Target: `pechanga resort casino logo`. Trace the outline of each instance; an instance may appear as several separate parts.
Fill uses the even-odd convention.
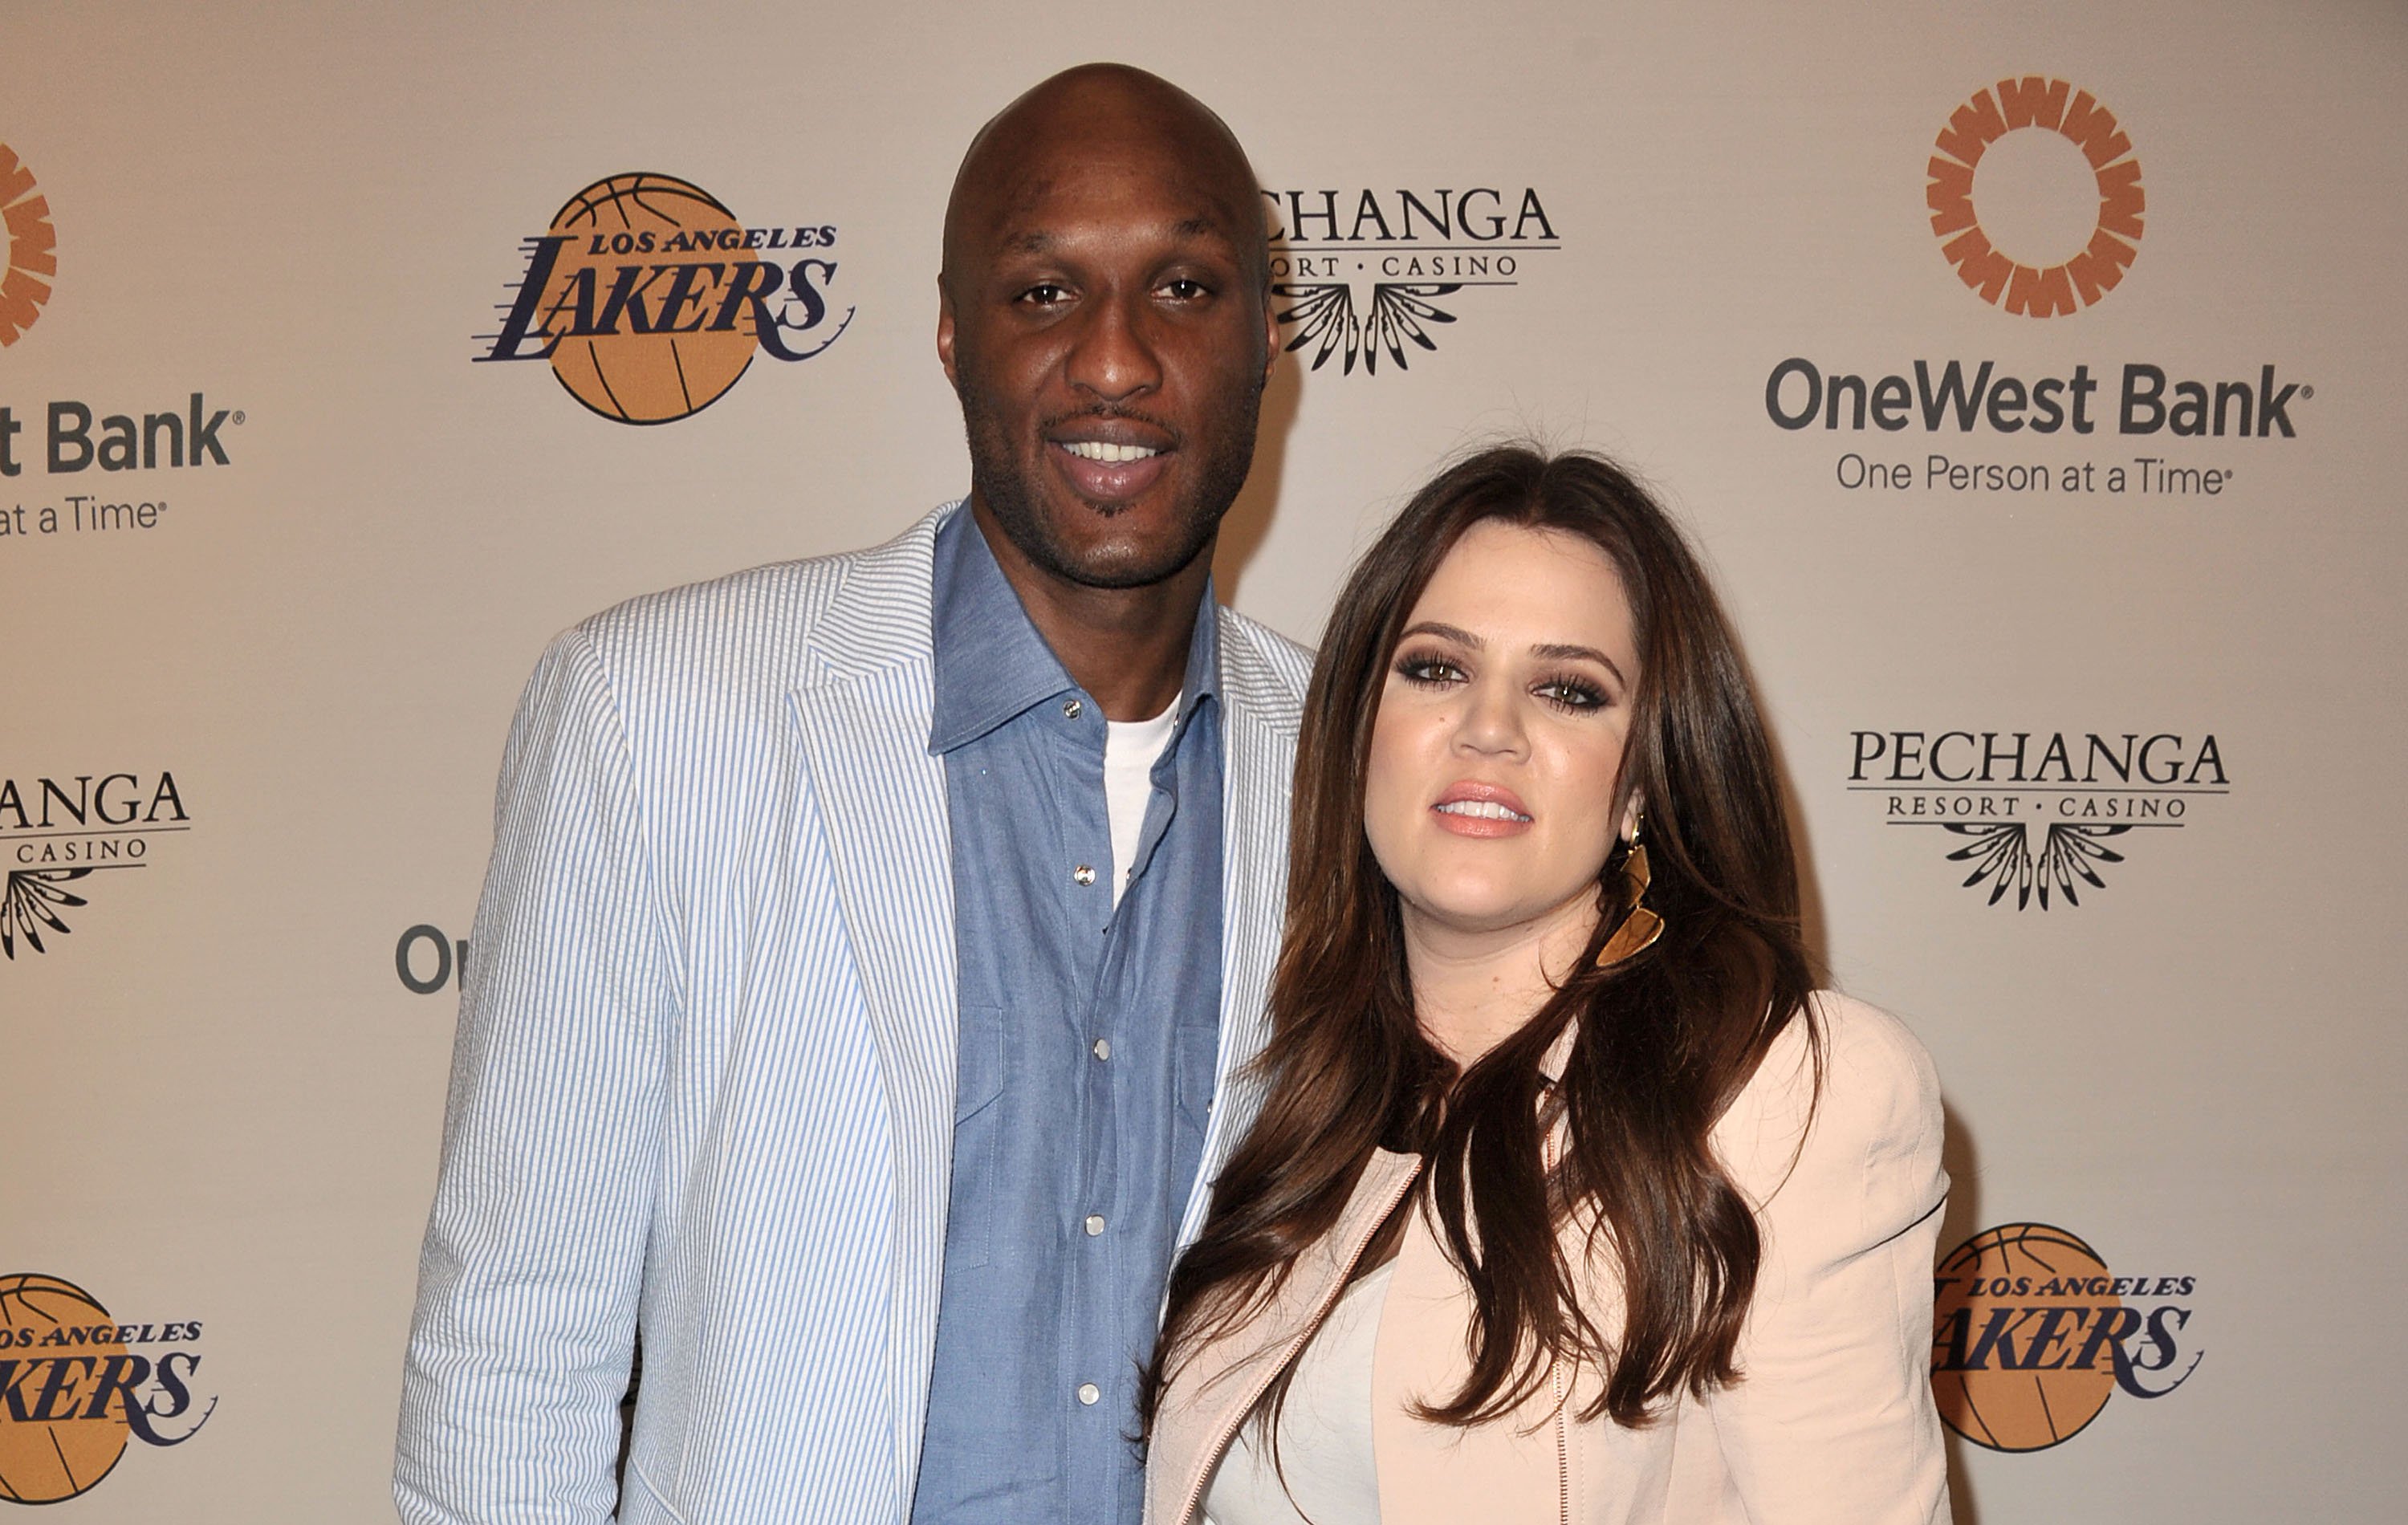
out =
[[[2057,903],[2078,907],[2081,895],[2107,887],[2108,878],[2144,840],[2191,825],[2199,811],[2231,792],[2221,746],[2213,733],[1855,730],[1846,790],[1878,802],[1883,825],[1937,834],[1943,860],[1992,906],[2047,910]]]
[[[5,222],[7,242],[5,274],[0,274],[0,349],[13,345],[36,320],[50,297],[56,270],[54,232],[46,197],[38,194],[35,178],[7,146],[0,142],[0,222]]]
[[[2121,281],[2143,237],[2145,202],[2140,165],[2113,111],[2063,80],[2028,75],[1977,91],[1954,110],[1928,162],[1926,197],[1934,234],[1961,281],[1988,303],[2018,315],[2045,319],[2096,304]]]
[[[0,780],[0,959],[50,952],[48,939],[66,934],[105,878],[149,867],[157,847],[192,828],[190,816],[173,774],[164,770]]]
[[[620,423],[652,425],[689,417],[726,394],[763,352],[781,362],[801,362],[821,353],[846,330],[854,309],[836,310],[837,227],[824,223],[748,227],[724,204],[694,183],[659,174],[621,174],[594,183],[567,200],[544,233],[523,240],[526,265],[504,304],[499,332],[478,337],[480,362],[545,361],[563,386],[591,411]]]
[[[1936,1269],[1932,1383],[1941,1417],[1957,1435],[1991,1450],[2027,1453],[2061,1445],[2087,1427],[2118,1391],[2141,1401],[2165,1397],[2187,1381],[2201,1358],[2188,1331],[2199,1278],[2192,1274],[2117,1273],[2091,1245],[2063,1229],[2020,1222],[1985,1230],[1943,1258]]]
[[[1407,368],[1413,350],[1435,351],[1440,328],[1455,323],[1462,293],[1518,286],[1530,260],[1561,251],[1561,242],[1536,189],[1466,188],[1263,191],[1271,224],[1271,272],[1278,322],[1293,331],[1285,349],[1307,353],[1312,370],[1338,361],[1341,374]]]
[[[157,1449],[179,1446],[200,1432],[217,1405],[199,1391],[201,1321],[122,1320],[73,1282],[39,1273],[0,1274],[0,1502],[31,1504],[54,1503],[88,1493],[111,1475],[134,1441]]]

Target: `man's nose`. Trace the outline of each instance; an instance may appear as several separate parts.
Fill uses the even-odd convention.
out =
[[[1157,389],[1162,379],[1160,363],[1149,332],[1151,317],[1140,297],[1109,292],[1093,301],[1083,314],[1078,337],[1068,357],[1067,378],[1072,386],[1104,402],[1121,402]]]

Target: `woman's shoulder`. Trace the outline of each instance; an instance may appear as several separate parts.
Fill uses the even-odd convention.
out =
[[[1784,1176],[1810,1155],[1864,1159],[1899,1153],[1937,1152],[1942,1125],[1941,1091],[1936,1070],[1925,1047],[1903,1022],[1886,1011],[1836,991],[1821,990],[1809,997],[1808,1010],[1792,1017],[1715,1128],[1716,1141],[1744,1178],[1763,1173],[1748,1166],[1782,1164]]]
[[[1936,1109],[1940,1091],[1936,1069],[1927,1049],[1901,1019],[1885,1010],[1833,990],[1821,990],[1810,998],[1824,1045],[1825,1088],[1859,1101],[1916,1101],[1928,1099]]]

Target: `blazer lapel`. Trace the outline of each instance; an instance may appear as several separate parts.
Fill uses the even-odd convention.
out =
[[[1223,903],[1222,990],[1214,1102],[1203,1146],[1201,1167],[1182,1220],[1180,1243],[1182,1247],[1198,1234],[1208,1215],[1212,1180],[1260,1107],[1261,1084],[1240,1071],[1261,1049],[1268,1035],[1268,994],[1283,921],[1290,794],[1300,705],[1293,693],[1265,669],[1243,628],[1226,617],[1220,619],[1221,690],[1224,697]]]
[[[898,1476],[915,1474],[941,1281],[955,1085],[958,1016],[952,865],[942,762],[926,752],[932,704],[931,546],[939,513],[891,543],[857,556],[809,638],[814,674],[790,697],[834,868],[843,926],[865,998],[893,1133],[894,1291],[889,1328]]]

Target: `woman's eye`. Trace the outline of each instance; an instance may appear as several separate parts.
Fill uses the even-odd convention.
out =
[[[1567,710],[1583,711],[1599,708],[1607,703],[1608,697],[1600,688],[1584,681],[1573,679],[1556,679],[1541,684],[1535,691],[1540,698]]]
[[[1459,667],[1446,658],[1431,655],[1417,654],[1398,657],[1395,669],[1397,673],[1410,682],[1429,686],[1433,686],[1463,681],[1466,675]]]

